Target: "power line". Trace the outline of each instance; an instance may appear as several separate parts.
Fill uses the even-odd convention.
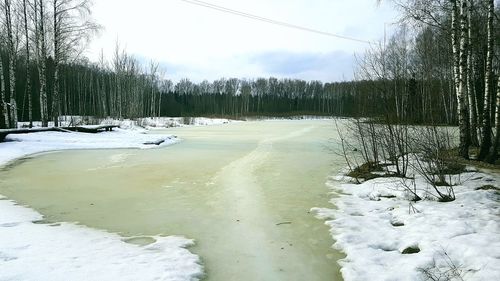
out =
[[[310,28],[284,22],[271,19],[240,11],[235,10],[217,5],[202,1],[196,0],[179,0],[187,3],[203,7],[215,10],[222,12],[231,14],[248,18],[255,20],[277,25],[285,27],[297,29],[299,30],[337,38],[358,42],[362,43],[371,44],[372,42],[347,36],[340,35]]]

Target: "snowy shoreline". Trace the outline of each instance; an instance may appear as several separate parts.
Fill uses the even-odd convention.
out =
[[[366,181],[360,184],[349,183],[350,178],[345,176],[331,177],[327,183],[335,197],[330,200],[337,209],[313,208],[318,218],[325,220],[335,241],[334,247],[346,253],[346,258],[338,262],[342,266],[341,273],[346,281],[358,280],[496,280],[500,275],[500,194],[498,190],[500,179],[498,173],[473,172],[469,171],[452,177],[456,184],[455,188],[456,200],[451,202],[443,203],[424,197],[429,187],[421,176],[415,175],[416,185],[423,200],[411,203],[402,185],[401,178],[382,177]],[[419,252],[410,254],[404,250],[410,248],[418,248]],[[441,279],[428,279],[430,275]],[[479,188],[487,186],[491,188]]]
[[[125,237],[73,223],[62,223],[42,224],[34,222],[43,220],[43,216],[31,208],[17,205],[15,201],[6,198],[0,195],[0,268],[0,280],[39,280],[42,275],[44,279],[57,280],[85,280],[90,276],[102,280],[197,280],[204,275],[203,267],[198,256],[191,253],[185,248],[194,244],[193,240],[182,237],[172,236],[163,237],[159,236],[152,237],[155,242],[146,246],[140,246],[124,242]],[[130,127],[126,130],[122,129],[94,134],[70,132],[46,132],[12,135],[7,135],[6,142],[0,143],[0,168],[18,159],[43,152],[77,149],[106,149],[131,148],[144,149],[168,146],[179,141],[174,135],[146,134],[145,130]],[[149,145],[144,143],[163,141],[160,145]]]
[[[8,135],[5,142],[0,143],[0,166],[20,158],[35,154],[52,151],[79,149],[106,149],[129,148],[145,149],[166,146],[178,142],[176,136],[156,134],[145,134],[144,132],[127,130],[117,128],[110,132],[103,132],[95,134],[73,132],[69,133],[65,132],[42,132],[26,134],[16,134]],[[157,142],[162,140],[165,141],[158,146],[144,144],[147,142]]]

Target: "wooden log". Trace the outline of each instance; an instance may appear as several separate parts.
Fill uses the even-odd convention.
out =
[[[161,140],[151,141],[145,142],[142,144],[149,145],[159,145],[165,142],[165,139],[159,139]]]

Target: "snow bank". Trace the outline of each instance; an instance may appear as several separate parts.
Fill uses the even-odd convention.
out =
[[[341,271],[345,280],[427,280],[423,271],[435,277],[440,276],[441,280],[459,280],[458,275],[465,280],[498,280],[500,273],[500,193],[496,190],[476,190],[476,188],[487,185],[499,187],[499,177],[480,172],[469,172],[454,177],[456,182],[460,179],[461,183],[455,187],[456,201],[442,203],[427,199],[415,203],[407,200],[408,195],[402,187],[402,180],[398,178],[378,178],[359,184],[339,183],[337,178],[333,178],[327,183],[338,196],[330,200],[338,209],[313,208],[319,218],[327,219],[326,224],[331,227],[331,233],[336,242],[334,246],[346,253],[346,258],[338,262],[342,267]],[[423,198],[428,187],[426,182],[416,174],[416,182],[419,194]],[[412,254],[401,253],[409,247],[418,247],[420,252]]]
[[[136,120],[132,120],[126,119],[124,120],[106,119],[101,122],[101,124],[106,125],[118,125],[122,128],[126,128],[129,129],[139,127],[139,128],[154,129],[161,129],[173,127],[194,126],[201,126],[218,125],[227,124],[233,122],[242,122],[234,120],[217,118],[191,117],[151,117],[147,118],[140,118]]]
[[[146,129],[151,129],[190,126],[201,126],[220,125],[235,122],[241,122],[243,121],[221,118],[191,117],[154,117],[131,119],[126,119],[120,120],[108,118],[104,119],[87,116],[60,116],[59,121],[60,126],[71,126],[94,125],[118,125],[123,129],[140,131]],[[26,128],[29,126],[29,122],[19,122],[17,126]],[[42,123],[36,120],[33,124],[33,127],[41,127]],[[48,125],[53,128],[54,122],[50,121]]]
[[[121,236],[69,223],[47,224],[36,224],[32,222],[43,218],[40,214],[27,208],[19,206],[9,200],[0,200],[0,280],[128,280],[192,280],[202,276],[202,272],[198,257],[184,248],[191,245],[194,241],[179,237],[152,237],[157,241],[144,247],[123,242]]]
[[[191,245],[194,241],[180,237],[153,237],[155,242],[146,246],[139,246],[124,242],[124,238],[114,234],[70,223],[38,224],[33,222],[43,219],[42,215],[31,209],[17,205],[13,202],[0,197],[0,280],[86,280],[90,279],[99,280],[196,280],[204,274],[198,257],[184,248]],[[154,134],[143,134],[137,131],[116,129],[112,132],[103,132],[99,134],[50,132],[12,135],[8,135],[5,142],[0,144],[0,166],[17,158],[36,153],[53,150],[111,148],[149,148],[158,146],[143,144],[147,142],[164,141],[160,146],[170,145],[178,140],[173,136]]]
[[[6,142],[0,143],[0,166],[15,159],[31,154],[49,151],[73,149],[88,149],[111,148],[145,148],[158,147],[155,145],[146,145],[147,142],[152,142],[164,141],[160,146],[170,145],[178,141],[176,137],[171,135],[149,134],[120,129],[115,129],[111,132],[103,132],[95,134],[72,132],[65,133],[61,132],[44,132],[25,134],[11,134],[6,137]]]
[[[343,117],[326,116],[316,115],[294,115],[292,116],[285,117],[281,116],[252,116],[244,117],[244,120],[249,121],[275,121],[288,120],[286,121],[293,120],[328,120],[339,119],[343,119]]]

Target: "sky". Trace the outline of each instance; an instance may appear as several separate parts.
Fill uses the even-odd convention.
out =
[[[362,54],[369,44],[332,37],[271,24],[194,5],[181,0],[94,0],[92,16],[103,28],[90,44],[86,55],[93,61],[97,61],[102,51],[107,59],[111,60],[117,41],[128,53],[133,55],[146,65],[152,60],[159,63],[167,78],[176,81],[185,78],[199,82],[205,79],[212,80],[224,77],[249,78],[263,77],[296,78],[307,80],[319,80],[326,82],[348,80],[352,79],[355,62],[354,54]],[[389,31],[397,18],[396,10],[385,0],[378,7],[375,0],[203,0],[209,3],[275,20],[326,32],[373,42],[384,37],[384,25]]]

